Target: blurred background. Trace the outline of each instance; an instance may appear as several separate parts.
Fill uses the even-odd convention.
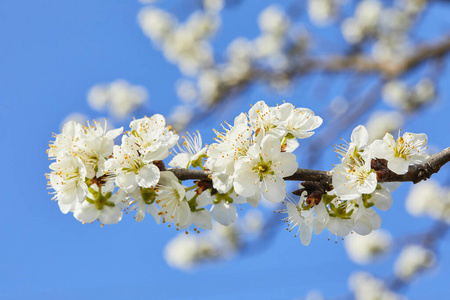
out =
[[[148,217],[140,224],[127,215],[119,224],[101,227],[99,223],[81,225],[71,214],[63,215],[48,193],[45,175],[50,164],[46,152],[53,132],[58,133],[66,120],[86,121],[107,119],[110,126],[127,128],[131,119],[161,113],[178,132],[200,130],[204,143],[210,144],[224,121],[232,122],[235,116],[261,99],[272,106],[286,101],[312,110],[325,120],[310,139],[302,141],[297,151],[299,167],[330,170],[337,161],[331,145],[350,138],[351,130],[359,124],[365,124],[373,139],[382,137],[387,130],[396,136],[398,130],[428,134],[430,154],[450,146],[449,98],[450,1],[400,0],[312,0],[260,1],[238,0],[146,0],[6,1],[0,10],[0,124],[5,136],[0,151],[2,174],[4,211],[0,219],[0,299],[369,299],[446,299],[450,274],[450,243],[446,233],[450,217],[450,168],[445,166],[427,182],[416,185],[405,183],[393,194],[394,204],[390,210],[380,213],[383,228],[360,240],[354,234],[343,240],[325,232],[315,235],[307,248],[286,229],[281,215],[272,213],[278,208],[264,203],[256,210],[241,207],[237,224],[228,228],[216,227],[213,232],[179,238],[174,228],[159,226]],[[287,191],[295,191],[297,183],[291,183]]]

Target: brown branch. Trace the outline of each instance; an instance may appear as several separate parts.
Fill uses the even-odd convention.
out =
[[[421,63],[429,59],[435,58],[439,58],[450,52],[450,38],[447,34],[444,39],[420,46],[411,54],[402,60],[387,62],[378,62],[371,58],[365,55],[357,54],[348,56],[332,55],[327,56],[325,59],[306,59],[305,63],[298,69],[294,69],[292,73],[298,72],[303,73],[307,71],[320,70],[332,72],[343,71],[355,71],[359,73],[380,73],[387,78],[395,78],[419,65]]]
[[[410,166],[408,172],[405,174],[399,175],[393,172],[389,172],[389,174],[381,181],[388,182],[405,182],[409,181],[415,183],[417,183],[423,180],[426,180],[431,177],[431,175],[438,172],[443,165],[450,161],[450,147],[449,147],[436,154],[432,155],[429,161],[425,164],[413,165]]]
[[[381,182],[410,182],[417,183],[423,180],[429,179],[431,175],[438,172],[442,166],[450,161],[450,147],[430,156],[430,161],[424,164],[410,165],[408,173],[401,175],[399,175],[391,171],[379,180]],[[295,181],[314,181],[331,182],[332,174],[330,171],[326,171],[306,169],[299,169],[291,176],[285,177],[284,180]],[[187,169],[172,168],[166,170],[173,172],[179,180],[210,180],[210,172],[206,171]]]

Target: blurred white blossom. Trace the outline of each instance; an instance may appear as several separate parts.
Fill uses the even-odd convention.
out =
[[[416,274],[426,269],[433,267],[435,263],[435,256],[433,252],[418,245],[406,245],[402,250],[394,266],[394,272],[396,276],[405,281],[412,279]]]
[[[395,111],[375,111],[370,117],[366,124],[366,127],[372,140],[383,138],[386,132],[392,133],[398,130],[403,124],[404,120],[403,115]]]
[[[405,203],[407,211],[414,216],[428,216],[436,220],[443,220],[450,224],[450,191],[439,185],[437,181],[431,179],[413,186],[412,186]]]
[[[289,19],[284,12],[279,6],[275,5],[271,5],[265,9],[261,12],[258,18],[258,24],[262,32],[267,33],[271,35],[283,35],[286,31],[289,25]]]
[[[377,231],[372,231],[369,235],[363,236],[356,234],[349,235],[345,240],[345,247],[349,256],[351,260],[359,264],[366,264],[371,262],[379,256],[387,252],[390,248],[392,244],[392,238],[390,234],[386,231],[382,230],[375,230]]]
[[[184,233],[177,236],[166,245],[164,252],[164,257],[166,261],[170,266],[181,269],[186,270],[192,269],[194,267],[201,261],[216,257],[218,254],[216,246],[208,239],[202,236],[185,235]]]
[[[318,25],[322,25],[326,24],[332,20],[335,16],[337,12],[338,6],[339,4],[337,0],[308,0],[308,13],[310,18],[314,23]]]
[[[436,97],[435,86],[431,80],[427,78],[423,78],[415,85],[409,88],[404,82],[398,81],[391,81],[386,84],[383,89],[383,97],[386,103],[387,103],[393,107],[401,109],[407,111],[412,111],[432,101]]]
[[[355,300],[405,300],[407,299],[403,296],[390,291],[383,281],[374,277],[370,274],[365,272],[358,272],[352,274],[349,279],[349,284],[350,288],[354,294]]]
[[[88,104],[94,109],[100,111],[107,109],[114,117],[121,119],[128,117],[131,113],[144,104],[148,98],[148,94],[145,88],[141,86],[130,85],[126,80],[117,80],[109,84],[100,84],[91,88],[88,94]]]

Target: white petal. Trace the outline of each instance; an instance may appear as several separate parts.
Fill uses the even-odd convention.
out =
[[[351,137],[351,142],[355,144],[358,148],[359,149],[363,148],[368,144],[369,140],[369,135],[367,130],[364,126],[360,125],[353,130]]]
[[[167,156],[168,158],[169,153],[168,149],[164,147],[160,147],[154,151],[147,153],[144,156],[143,161],[148,162],[146,163],[156,160],[164,160]]]
[[[237,175],[234,181],[233,185],[235,190],[237,194],[247,197],[249,197],[255,195],[259,189],[259,178],[257,174],[253,173],[249,170],[244,170],[246,171],[240,171]]]
[[[313,227],[311,225],[307,225],[304,223],[303,222],[300,226],[300,237],[302,244],[306,246],[310,244]]]
[[[230,176],[226,174],[222,173],[213,173],[212,175],[213,187],[219,191],[221,193],[226,193],[232,186],[233,182],[233,178]]]
[[[370,201],[374,203],[375,207],[379,209],[384,211],[388,210],[392,206],[393,200],[392,196],[389,190],[383,188],[380,190],[376,190],[372,195]]]
[[[277,156],[273,166],[272,165],[272,170],[276,172],[276,176],[277,175],[281,177],[285,177],[293,175],[297,170],[298,166],[298,164],[296,161],[296,157],[294,154],[290,153],[279,153],[279,155]]]
[[[256,208],[258,206],[261,199],[261,193],[256,193],[254,196],[248,197],[246,199],[249,204],[253,207]]]
[[[180,227],[184,226],[189,220],[191,211],[190,210],[188,203],[185,201],[180,202],[179,213],[178,222]]]
[[[236,193],[231,193],[230,195],[233,199],[233,203],[238,204],[243,204],[248,203],[247,200],[247,198],[239,195]]]
[[[299,144],[297,140],[295,139],[288,139],[286,142],[286,144],[285,151],[290,153],[296,150],[299,146]],[[312,132],[311,135],[313,134]]]
[[[173,181],[174,181],[178,182],[178,178],[175,176],[173,172],[169,171],[163,171],[161,172],[160,173],[160,177],[159,184],[163,186],[171,186]]]
[[[150,165],[146,165],[139,170],[139,172],[136,176],[136,180],[139,186],[146,188],[154,187],[158,182],[160,178],[160,173],[159,168],[152,164]]]
[[[173,167],[184,168],[188,168],[190,161],[190,155],[186,153],[179,153],[181,154],[177,154],[169,163],[169,166]]]
[[[364,183],[358,187],[358,192],[360,192],[362,194],[369,194],[373,192],[376,189],[377,185],[377,180],[376,173],[372,172],[364,181]]]
[[[107,132],[105,136],[107,138],[113,140],[121,134],[122,134],[123,130],[123,127],[119,127],[121,128],[114,129]]]
[[[275,176],[271,178],[273,179],[265,178],[261,183],[261,190],[264,197],[266,199],[271,202],[280,202],[284,200],[286,196],[286,182],[282,179],[278,177]]]
[[[211,230],[212,228],[212,221],[211,212],[208,210],[203,210],[195,212],[192,213],[191,211],[191,215],[194,215],[193,222],[196,226],[207,230]]]
[[[132,173],[123,173],[125,174],[120,174],[116,179],[116,184],[121,188],[127,193],[131,193],[137,188],[136,175]]]
[[[95,205],[91,204],[86,204],[82,203],[84,204],[78,206],[76,210],[75,208],[74,215],[74,217],[78,220],[82,222],[90,223],[96,220],[100,214],[102,212],[101,211],[97,209]]]
[[[352,228],[352,225],[353,221],[351,220],[346,220],[338,218],[331,217],[327,223],[327,227],[331,233],[335,234],[342,237],[347,236],[350,232]]]
[[[147,212],[153,216],[157,224],[160,224],[160,220],[161,218],[159,214],[159,210],[157,206],[153,203],[147,206]]]
[[[372,225],[369,219],[369,218],[364,215],[357,220],[356,221],[353,226],[353,230],[357,233],[361,235],[367,235],[372,232]]]
[[[109,207],[105,206],[102,211],[101,215],[99,217],[100,221],[104,224],[115,224],[119,222],[122,218],[123,212],[119,209],[116,207]]]
[[[381,184],[382,188],[386,189],[391,192],[394,192],[399,186],[400,188],[401,182],[386,182]]]
[[[138,222],[140,222],[144,219],[146,210],[146,206],[145,202],[141,199],[138,200],[138,205],[137,212],[135,216],[135,220]]]
[[[225,226],[227,226],[233,223],[237,218],[237,210],[234,204],[229,204],[221,202],[221,203],[214,205],[213,210],[213,216],[216,221],[221,224]]]
[[[409,168],[410,163],[406,160],[402,158],[396,157],[388,161],[388,168],[399,175],[407,173]]]

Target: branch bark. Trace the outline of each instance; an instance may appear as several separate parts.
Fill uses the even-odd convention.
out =
[[[440,152],[435,154],[431,156],[430,161],[424,164],[411,165],[407,173],[400,175],[392,172],[382,181],[389,182],[409,182],[417,183],[423,180],[426,180],[431,177],[431,175],[438,172],[442,166],[450,161],[450,146]]]
[[[297,70],[301,73],[314,70],[320,70],[332,72],[341,71],[354,71],[360,73],[380,73],[387,78],[395,78],[419,65],[421,63],[429,59],[439,58],[450,52],[450,36],[447,34],[444,39],[420,46],[412,53],[403,59],[396,62],[392,62],[388,63],[384,62],[378,62],[368,56],[359,54],[346,56],[334,55],[330,55],[325,59],[318,58],[306,59],[304,65]]]
[[[450,161],[450,146],[440,152],[432,155],[427,163],[423,164],[411,165],[407,173],[401,175],[391,172],[385,177],[380,179],[380,182],[410,182],[417,183],[423,180],[427,180],[433,174],[439,172],[442,166]],[[331,182],[332,174],[330,171],[326,171],[306,169],[299,169],[291,176],[283,178],[290,181],[314,181]],[[174,168],[170,168],[166,170],[173,172],[176,177],[180,180],[210,180],[210,172],[201,170],[184,169]]]

